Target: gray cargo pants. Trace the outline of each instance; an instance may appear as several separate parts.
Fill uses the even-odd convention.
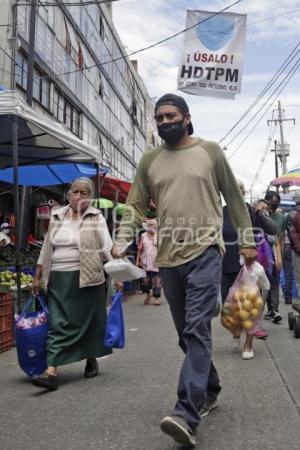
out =
[[[179,338],[179,344],[185,355],[180,374],[177,392],[178,399],[172,414],[182,416],[192,428],[196,427],[200,420],[199,411],[207,399],[215,400],[221,389],[217,372],[211,360],[212,351],[211,322],[214,315],[220,284],[222,258],[218,246],[211,246],[203,254],[191,261],[173,268],[160,268],[164,292],[169,305],[173,319]]]

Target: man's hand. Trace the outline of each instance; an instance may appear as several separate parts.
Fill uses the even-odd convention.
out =
[[[115,285],[115,289],[119,292],[123,292],[124,288],[124,286],[123,282],[116,282]]]
[[[114,259],[119,258],[121,258],[125,256],[127,245],[126,247],[123,245],[118,244],[114,244],[111,250],[111,254]]]
[[[255,262],[257,254],[256,248],[241,248],[239,254],[240,252],[240,255],[244,256],[246,266],[248,266]]]

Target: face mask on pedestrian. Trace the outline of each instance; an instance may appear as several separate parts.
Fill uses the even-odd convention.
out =
[[[272,203],[270,206],[270,207],[273,212],[276,211],[279,205],[279,203],[275,202],[277,203]]]
[[[171,123],[165,123],[157,127],[159,136],[170,146],[175,145],[181,140],[185,133],[186,129],[185,125],[184,127],[184,123],[185,117],[183,120]]]
[[[7,235],[11,234],[10,233],[10,229],[8,228],[4,228],[0,231],[3,233]]]
[[[155,234],[157,230],[157,228],[155,224],[148,224],[147,231],[151,234]]]

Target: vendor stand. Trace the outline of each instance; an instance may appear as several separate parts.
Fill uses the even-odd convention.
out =
[[[0,176],[6,177],[10,175],[10,180],[14,186],[15,236],[15,244],[16,254],[15,259],[17,294],[17,310],[20,314],[21,304],[21,282],[20,211],[19,185],[24,184],[23,174],[27,174],[32,180],[26,180],[27,185],[40,185],[38,178],[41,170],[46,166],[49,174],[53,175],[53,165],[70,164],[77,169],[79,164],[93,164],[94,174],[99,174],[99,168],[101,153],[98,147],[89,145],[75,136],[64,126],[45,117],[26,104],[14,91],[5,91],[0,93],[0,157],[1,165]],[[55,175],[56,181],[64,182],[59,175]],[[73,179],[78,177],[77,173]]]

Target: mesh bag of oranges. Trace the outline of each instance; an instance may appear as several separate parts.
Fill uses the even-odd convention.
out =
[[[235,336],[239,336],[241,331],[245,331],[250,334],[254,333],[257,326],[261,318],[264,303],[261,297],[260,291],[253,277],[250,273],[246,265],[243,265],[233,285],[230,289],[226,300],[221,311],[221,324]]]

